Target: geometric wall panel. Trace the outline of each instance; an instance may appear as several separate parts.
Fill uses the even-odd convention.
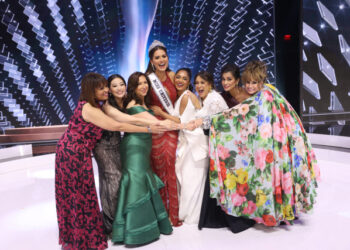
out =
[[[303,0],[303,35],[304,39],[303,48],[303,58],[302,63],[304,88],[301,92],[301,102],[303,103],[302,116],[303,123],[309,132],[324,134],[350,136],[350,51],[350,1],[346,0],[334,1],[319,0],[321,1]]]
[[[268,78],[271,83],[275,83],[275,58],[273,16],[273,0],[196,0],[192,1],[188,0],[118,0],[114,1],[100,0],[89,1],[75,0],[49,0],[45,1],[33,0],[1,0],[0,5],[0,133],[11,127],[36,126],[67,124],[79,98],[81,78],[88,72],[98,72],[106,77],[117,72],[127,78],[133,71],[144,71],[148,61],[147,48],[154,39],[161,40],[168,48],[171,69],[175,71],[181,67],[189,67],[195,75],[199,70],[208,70],[214,74],[216,85],[220,91],[220,72],[223,65],[232,61],[242,68],[251,60],[259,59],[265,61],[268,66]]]

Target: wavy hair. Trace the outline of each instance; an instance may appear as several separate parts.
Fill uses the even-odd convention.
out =
[[[99,107],[99,105],[97,101],[96,100],[95,91],[96,89],[101,87],[108,86],[108,83],[104,76],[100,74],[94,72],[90,72],[85,75],[82,79],[81,84],[81,91],[79,99],[79,101],[87,101],[91,105],[94,107]]]
[[[149,79],[145,73],[139,72],[135,72],[131,74],[128,79],[127,90],[127,96],[125,100],[124,105],[125,106],[131,101],[133,100],[137,103],[135,104],[143,105],[142,100],[137,96],[136,91],[137,88],[139,84],[139,79],[142,75],[143,76],[146,78],[148,85],[148,90],[147,94],[144,99],[144,103],[148,108],[150,104],[151,88],[151,83]]]
[[[248,81],[253,79],[259,82],[265,82],[267,77],[267,68],[266,64],[263,61],[255,60],[254,61],[248,62],[242,74],[242,82],[245,83]]]

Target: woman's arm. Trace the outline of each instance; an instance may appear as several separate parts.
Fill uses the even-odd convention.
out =
[[[103,105],[103,109],[106,114],[110,117],[119,122],[128,123],[141,126],[149,126],[154,124],[158,121],[151,120],[148,120],[146,119],[133,116],[126,114],[120,111],[111,105],[107,102]]]
[[[175,72],[171,71],[170,72],[169,70],[168,75],[172,83],[174,84],[175,76]]]
[[[203,103],[203,107],[199,110],[197,111],[196,116],[198,118],[203,118],[207,116],[210,116],[223,111],[223,110],[228,109],[228,107],[223,97],[214,90],[211,90],[213,91],[209,93],[207,97]]]
[[[212,92],[208,94],[208,95],[204,102],[203,107],[199,110],[197,111],[196,116],[197,119],[195,121],[196,126],[201,126],[205,129],[209,129],[210,128],[211,120],[211,116],[215,114],[223,111],[228,108],[228,107],[225,101],[221,95],[216,92],[216,91],[212,90]]]
[[[148,127],[149,128],[136,126],[131,124],[123,123],[114,120],[105,114],[104,115],[103,111],[90,105],[89,103],[85,103],[82,109],[82,116],[85,121],[88,122],[92,123],[97,126],[103,129],[113,131],[135,132],[146,133],[148,132],[161,133],[167,130],[162,126],[156,123],[153,124]]]
[[[198,98],[195,94],[190,91],[187,91],[188,95],[189,96],[191,101],[195,108],[196,109],[200,109],[201,107],[201,106],[200,102]]]
[[[162,125],[164,127],[168,129],[166,130],[175,130],[182,129],[182,127],[172,121],[167,119],[165,120],[159,120],[154,116],[148,112],[146,111],[133,115],[133,117],[139,118],[137,119],[147,120],[153,124],[153,123]],[[133,100],[128,103],[127,108],[130,108],[134,106],[139,106],[141,105],[137,105],[134,100]]]
[[[163,111],[160,107],[156,106],[151,106],[152,111],[153,109],[154,114],[163,118],[166,119],[173,121],[177,123],[181,123],[180,119],[178,117],[174,116],[171,115],[166,112]]]

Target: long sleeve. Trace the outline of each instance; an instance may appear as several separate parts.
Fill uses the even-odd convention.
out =
[[[202,127],[205,129],[210,129],[211,117],[209,117],[224,110],[229,108],[228,107],[225,101],[222,96],[218,93],[216,91],[212,90],[208,95],[204,101],[203,103],[203,107],[199,110],[198,110],[196,114],[196,118],[203,118],[203,123]]]

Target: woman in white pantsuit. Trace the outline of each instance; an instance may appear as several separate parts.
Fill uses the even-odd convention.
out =
[[[208,167],[208,138],[204,134],[202,128],[197,128],[191,131],[184,129],[179,132],[175,170],[178,183],[179,211],[179,219],[187,224],[198,224],[200,213],[204,189],[204,185]],[[186,124],[190,124],[196,116],[196,110],[200,110],[201,106],[199,100],[189,89],[190,87],[191,71],[185,67],[176,72],[174,83],[177,90],[178,98],[175,104],[173,116],[172,116],[153,106],[154,113],[162,117]]]
[[[204,133],[202,128],[197,128],[192,131],[186,130],[182,130],[179,132],[176,163],[175,166],[176,174],[179,186],[179,219],[188,224],[198,224],[200,213],[208,164],[208,137]],[[181,123],[187,123],[194,119],[196,114],[196,110],[192,102],[193,101],[188,101],[186,107],[180,115],[180,104],[183,98],[187,97],[187,93],[183,93],[178,99],[175,105],[175,112],[179,112]]]

